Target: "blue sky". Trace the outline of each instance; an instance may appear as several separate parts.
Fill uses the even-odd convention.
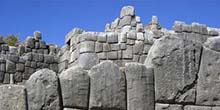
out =
[[[78,27],[90,31],[104,31],[105,24],[113,21],[120,13],[120,9],[124,6],[129,5],[133,5],[136,10],[136,15],[140,16],[144,24],[147,24],[150,20],[152,15],[158,16],[160,24],[170,30],[175,20],[185,21],[187,23],[197,22],[201,23],[206,24],[211,27],[220,27],[220,0],[0,0],[0,34],[5,36],[11,34],[19,34],[21,41],[24,41],[27,36],[31,36],[35,30],[41,31],[43,35],[43,39],[48,43],[53,43],[57,44],[61,46],[64,44],[65,35],[73,28]]]

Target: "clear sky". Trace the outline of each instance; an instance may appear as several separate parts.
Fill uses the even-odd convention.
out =
[[[120,10],[123,6],[129,5],[133,5],[136,10],[136,15],[140,16],[144,25],[150,21],[152,15],[158,16],[160,24],[170,30],[175,20],[185,21],[187,23],[197,22],[201,23],[206,24],[211,27],[220,27],[220,0],[0,0],[0,34],[5,36],[11,34],[17,34],[20,36],[20,40],[23,41],[27,36],[31,36],[35,30],[41,31],[43,35],[43,39],[48,43],[53,43],[57,44],[61,46],[64,44],[65,36],[72,28],[78,27],[90,31],[104,31],[105,24],[112,22],[115,18],[119,16]]]

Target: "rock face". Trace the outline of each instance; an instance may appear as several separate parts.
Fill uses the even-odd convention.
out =
[[[154,110],[154,84],[153,69],[151,68],[146,68],[145,65],[137,63],[127,63],[125,66],[125,71],[127,82],[127,110]]]
[[[26,94],[24,86],[20,85],[1,85],[0,88],[0,109],[3,110],[27,110]]]
[[[175,102],[194,103],[195,101],[195,86],[196,76],[198,72],[198,69],[199,59],[196,58],[200,58],[201,46],[196,43],[190,41],[186,39],[184,39],[174,35],[170,35],[172,36],[165,36],[160,39],[157,40],[152,47],[149,52],[149,54],[144,64],[148,67],[153,67],[154,69],[155,81],[155,100],[158,102],[170,102],[174,103]]]
[[[63,105],[64,107],[68,107],[77,108],[86,109],[88,108],[89,96],[89,88],[90,80],[87,71],[83,70],[81,67],[77,66],[72,66],[74,67],[69,68],[65,71],[61,73],[60,78],[61,87],[62,91]]]
[[[26,85],[28,100],[28,109],[31,110],[61,110],[60,101],[59,87],[58,78],[56,75],[56,73],[51,70],[47,69],[43,69],[34,73],[27,81],[25,87]]]
[[[198,76],[197,96],[197,101],[196,103],[200,105],[220,105],[220,95],[219,97],[220,85],[219,87],[220,83],[220,72],[219,74],[220,68],[219,69],[220,63],[220,53],[216,51],[211,50],[207,48],[204,48],[203,51],[201,63],[200,70]]]
[[[183,110],[183,106],[182,105],[174,104],[164,104],[156,103],[155,110]],[[185,110],[185,109],[184,108],[184,110]]]
[[[125,75],[120,71],[118,66],[111,61],[105,61],[91,68],[91,70],[89,74],[91,78],[90,94],[90,98],[89,107],[91,110],[97,110],[101,109],[105,110],[126,110],[126,92]]]

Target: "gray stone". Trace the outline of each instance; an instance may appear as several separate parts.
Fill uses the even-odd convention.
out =
[[[136,26],[136,31],[139,32],[143,32],[144,31],[144,27],[142,23],[138,23]]]
[[[185,107],[184,105],[184,110],[213,110],[212,107],[204,106],[198,106],[190,105],[186,105]]]
[[[17,82],[22,82],[22,72],[16,72],[13,76],[14,81]]]
[[[124,17],[125,16],[134,16],[135,12],[135,10],[133,6],[126,6],[121,9],[120,18]]]
[[[95,42],[91,41],[83,41],[85,42],[81,42],[80,45],[80,53],[93,52],[95,52]]]
[[[44,55],[44,62],[48,64],[56,62],[55,61],[54,56],[50,55]]]
[[[111,52],[107,52],[107,59],[112,60],[118,59],[118,55],[117,51],[109,51]]]
[[[192,23],[192,32],[206,35],[208,34],[207,26],[202,24],[196,23]]]
[[[126,50],[127,46],[125,43],[121,43],[120,48],[122,50]]]
[[[182,26],[186,23],[179,21],[175,21],[173,28],[174,31],[178,33],[181,33],[183,31],[182,28]]]
[[[18,50],[18,54],[21,55],[24,53],[25,53],[25,47],[23,45],[19,45]]]
[[[131,61],[138,62],[139,62],[140,56],[141,55],[133,55],[133,60]]]
[[[0,83],[3,83],[5,74],[5,72],[0,72]]]
[[[34,38],[29,36],[29,37],[26,38],[26,42],[25,43],[26,47],[30,48],[34,48],[35,47]]]
[[[9,46],[9,53],[12,54],[17,54],[17,52],[18,52],[16,47],[12,46]]]
[[[60,103],[60,95],[58,90],[59,90],[58,78],[56,75],[56,73],[48,69],[41,69],[33,74],[27,81],[25,85],[27,90],[28,102],[28,109],[31,110],[61,110]]]
[[[84,53],[80,55],[78,60],[78,64],[85,69],[88,70],[93,66],[99,63],[97,54],[95,53]]]
[[[85,31],[79,28],[75,28],[71,30],[65,37],[65,42],[66,44],[70,44],[70,40],[75,37],[76,39],[77,35],[84,33],[83,32]]]
[[[106,52],[110,51],[110,44],[106,43],[103,43],[103,51]]]
[[[191,25],[183,24],[182,27],[182,31],[185,32],[192,32],[192,26]]]
[[[154,68],[155,80],[155,100],[159,102],[168,102],[177,103],[175,102],[195,103],[195,91],[191,90],[194,89],[199,66],[201,51],[201,45],[188,40],[183,38],[176,37],[175,33],[174,35],[166,36],[165,36],[155,42],[154,43],[150,50],[147,58],[145,61],[145,65],[148,67],[152,67]],[[181,97],[184,96],[185,98]]]
[[[6,64],[4,63],[0,63],[0,71],[2,72],[6,72]]]
[[[208,38],[206,42],[204,43],[206,47],[212,50],[220,52],[220,36],[216,37],[212,37]]]
[[[120,19],[119,23],[119,27],[122,28],[127,25],[130,25],[131,23],[131,18],[133,17],[129,16],[124,16],[124,17]]]
[[[153,25],[157,25],[159,23],[158,18],[157,16],[152,16],[152,18],[151,22]]]
[[[38,40],[42,39],[42,33],[39,31],[35,31],[34,34],[34,38]]]
[[[40,49],[45,49],[47,47],[45,41],[41,40],[39,40]]]
[[[24,70],[24,64],[20,63],[17,63],[16,66],[16,71],[23,72]]]
[[[87,41],[96,41],[97,39],[97,33],[93,32],[85,32],[81,34],[78,36],[80,42]]]
[[[7,59],[15,63],[17,63],[19,60],[19,56],[18,55],[14,55],[10,54],[6,56],[9,58]]]
[[[207,48],[204,48],[203,51],[202,58],[200,66],[200,70],[198,74],[198,80],[197,91],[196,104],[203,105],[220,105],[220,98],[219,94],[220,88],[219,84],[220,86],[219,80],[220,82],[219,76],[220,78],[220,72],[219,74],[220,68],[219,69],[220,63],[220,53],[215,51],[213,51]]]
[[[141,55],[139,60],[139,64],[140,63],[144,64],[147,57],[147,55]]]
[[[118,38],[120,43],[126,43],[127,41],[127,32],[122,32],[119,34],[119,38]]]
[[[103,52],[101,53],[97,53],[99,59],[102,60],[107,59],[107,53]]]
[[[137,40],[145,41],[144,40],[144,36],[142,32],[138,32],[137,35]]]
[[[142,54],[144,49],[144,42],[142,41],[136,41],[134,46],[133,47],[133,53],[136,54]]]
[[[135,44],[135,40],[129,39],[127,39],[127,44],[130,45],[134,45]]]
[[[96,42],[95,45],[95,52],[102,52],[103,50],[103,43]]]
[[[144,44],[144,48],[143,52],[144,54],[148,54],[149,51],[152,45],[150,45],[146,44],[145,46]]]
[[[102,109],[111,110],[126,110],[126,92],[125,75],[120,71],[118,66],[111,61],[104,61],[97,65],[92,68],[91,67],[90,74],[89,74],[91,79],[90,88],[90,97],[89,106],[90,110],[98,110],[96,109],[104,110]]]
[[[106,42],[107,40],[107,34],[105,33],[98,33],[97,37],[97,41],[100,42]]]
[[[127,33],[127,38],[129,39],[136,40],[137,38],[136,34],[138,34],[134,31],[131,31]]]
[[[4,79],[3,83],[5,84],[9,84],[10,82],[10,77],[9,73],[5,73],[4,78]]]
[[[213,36],[219,36],[219,32],[215,30],[209,30],[208,33],[208,35]]]
[[[110,43],[117,43],[118,41],[118,34],[113,32],[109,33],[107,35],[107,42]]]
[[[166,104],[156,103],[155,110],[183,110],[183,106],[182,105],[174,104]],[[191,110],[190,108],[189,110]],[[192,110],[194,110],[193,108]],[[185,110],[185,109],[184,108],[184,110]],[[199,110],[200,110],[200,109],[199,108]]]
[[[132,59],[133,55],[133,47],[128,45],[127,44],[127,49],[122,51],[122,55],[123,53],[122,58],[127,59]]]
[[[16,64],[13,62],[9,60],[7,60],[6,63],[6,72],[10,73],[14,73],[16,70]]]
[[[154,76],[153,69],[151,68],[145,68],[147,67],[143,64],[137,63],[129,63],[125,64],[125,71],[127,83],[127,105],[128,110],[154,110]]]
[[[120,44],[110,44],[111,50],[116,51],[116,50],[120,50]]]
[[[27,106],[26,98],[26,94],[24,86],[20,85],[1,85],[0,88],[0,99],[1,101],[0,106],[1,110],[26,110]]]
[[[68,107],[77,108],[86,109],[88,108],[89,96],[89,88],[90,80],[87,71],[83,70],[82,68],[77,66],[74,66],[69,68],[60,74],[60,80],[62,92],[63,104],[64,107]]]

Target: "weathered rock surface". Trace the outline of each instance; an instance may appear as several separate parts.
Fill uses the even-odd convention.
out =
[[[121,18],[125,16],[133,16],[135,14],[135,10],[133,6],[126,6],[122,8],[120,16]]]
[[[0,109],[3,110],[27,110],[26,94],[24,86],[20,85],[1,85],[0,88]]]
[[[219,69],[220,63],[220,53],[209,49],[204,47],[202,57],[200,69],[198,76],[197,96],[197,100],[196,104],[203,105],[220,105],[220,95],[219,97],[220,91],[220,72],[219,74],[220,68]]]
[[[105,61],[91,68],[90,74],[89,74],[91,78],[90,93],[90,99],[89,108],[92,110],[116,110],[125,110],[126,108],[126,88],[125,75],[120,71],[118,66],[111,61]]]
[[[185,107],[184,105],[184,110],[215,110],[211,108],[213,107],[201,106],[196,106],[190,105],[186,105]]]
[[[84,53],[79,56],[79,60],[78,64],[82,67],[87,70],[90,69],[91,69],[91,67],[99,63],[97,54],[93,53]]]
[[[148,56],[144,64],[148,67],[153,67],[154,69],[155,81],[155,98],[156,102],[170,102],[174,103],[175,102],[194,103],[195,101],[195,90],[191,90],[195,88],[195,86],[196,76],[198,72],[199,60],[200,62],[201,47],[199,44],[192,42],[186,39],[181,38],[174,35],[170,35],[172,36],[165,36],[160,39],[156,40],[154,44],[151,48],[149,52]]]
[[[125,66],[125,71],[127,82],[127,109],[130,110],[154,110],[154,84],[153,69],[151,68],[145,68],[147,67],[143,64],[137,63],[126,63]]]
[[[83,70],[81,67],[77,66],[74,66],[69,68],[60,74],[60,79],[62,94],[63,102],[63,106],[66,107],[77,108],[86,109],[88,108],[89,96],[89,88],[90,80],[87,71]]]
[[[205,46],[210,49],[216,51],[220,52],[220,36],[216,37],[212,37],[208,38],[206,42],[205,41]]]
[[[28,102],[28,109],[31,110],[61,110],[60,101],[61,98],[59,92],[59,85],[58,78],[56,75],[56,73],[51,70],[47,69],[42,69],[31,75],[31,77],[27,81],[25,85],[27,90]]]
[[[166,104],[156,103],[155,108],[155,110],[183,110],[183,106],[182,105],[174,104]],[[184,108],[184,110],[185,110],[185,109]]]

